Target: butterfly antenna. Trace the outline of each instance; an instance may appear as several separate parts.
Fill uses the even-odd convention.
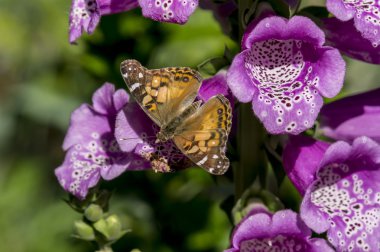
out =
[[[142,138],[138,137],[134,137],[136,138],[119,138],[120,141],[124,141],[136,139],[141,139],[142,141]],[[147,137],[143,137],[146,138],[156,138],[156,136],[145,136]]]

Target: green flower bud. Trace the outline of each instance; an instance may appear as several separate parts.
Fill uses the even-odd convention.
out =
[[[84,222],[82,221],[75,221],[74,226],[75,232],[75,236],[80,239],[90,241],[95,240],[95,233],[92,227]]]
[[[114,240],[118,239],[124,234],[122,231],[122,225],[120,220],[118,216],[116,215],[110,215],[106,220],[108,231],[108,237],[106,237],[110,240]]]
[[[103,212],[102,208],[98,205],[94,204],[90,204],[86,209],[84,213],[85,218],[89,220],[90,221],[95,222],[102,218],[103,214]]]
[[[95,229],[106,237],[108,237],[108,233],[107,224],[105,220],[103,219],[101,219],[99,220],[93,224],[93,225]]]

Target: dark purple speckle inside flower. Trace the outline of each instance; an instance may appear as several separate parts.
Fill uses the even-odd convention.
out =
[[[297,251],[307,251],[310,247],[304,240],[294,236],[289,236],[279,235],[274,237],[268,238],[257,239],[257,238],[244,241],[241,243],[240,252],[251,252],[255,251],[255,252],[278,251],[284,252]]]
[[[374,241],[369,240],[374,234],[379,232],[380,216],[380,190],[366,179],[367,175],[360,173],[352,173],[352,167],[348,164],[340,164],[334,163],[321,169],[318,173],[318,180],[312,189],[311,202],[323,212],[328,215],[328,220],[334,232],[331,231],[329,237],[330,242],[340,247],[344,247],[351,251],[377,251],[378,248],[371,247]],[[376,243],[380,245],[378,240]]]
[[[265,109],[261,110],[259,117],[263,119],[269,115],[275,113],[276,115],[275,121],[279,127],[284,124],[284,120],[285,112],[293,111],[296,118],[288,122],[285,126],[285,131],[291,132],[300,126],[308,128],[314,123],[308,118],[310,114],[318,113],[315,109],[316,105],[315,97],[318,93],[317,89],[319,81],[319,76],[313,72],[313,67],[310,61],[314,54],[308,50],[314,50],[308,43],[298,40],[280,40],[272,39],[264,41],[254,43],[248,52],[245,61],[245,67],[248,75],[259,91],[258,99],[262,104]],[[296,125],[301,122],[304,125]]]

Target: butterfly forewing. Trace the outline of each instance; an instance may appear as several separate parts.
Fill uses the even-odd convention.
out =
[[[187,106],[191,105],[195,98],[199,89],[201,81],[201,78],[197,72],[189,68],[184,67],[180,68],[168,68],[149,70],[144,67],[136,60],[127,60],[121,63],[121,73],[131,93],[144,110],[152,119],[157,124],[161,127],[165,125],[182,112]]]
[[[225,155],[227,139],[231,128],[232,116],[231,107],[229,102],[223,95],[218,95],[212,98],[195,113],[191,116],[184,120],[180,127],[179,126],[174,137],[174,141],[178,148],[199,166],[207,170],[208,172],[219,175],[225,173],[229,166],[229,160]]]

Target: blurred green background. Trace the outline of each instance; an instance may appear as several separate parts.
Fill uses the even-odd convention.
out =
[[[81,37],[76,45],[69,45],[67,32],[70,0],[53,1],[49,0],[20,1],[0,0],[0,210],[0,251],[93,251],[95,247],[71,237],[73,221],[82,218],[61,200],[67,196],[56,180],[53,171],[63,161],[64,153],[61,148],[71,111],[80,104],[90,102],[92,93],[106,81],[113,82],[118,88],[125,88],[119,72],[119,64],[124,58],[136,58],[148,67],[181,66],[194,67],[209,58],[223,55],[225,45],[237,47],[221,30],[210,12],[198,9],[185,26],[157,23],[142,17],[139,9],[121,14],[103,17],[94,35]],[[219,207],[220,203],[233,192],[232,187],[225,178],[215,179],[198,168],[171,174],[156,174],[150,171],[126,173],[112,182],[107,182],[107,187],[116,189],[111,202],[111,211],[122,215],[132,231],[114,245],[115,251],[129,251],[135,247],[145,251],[220,251],[228,246],[231,226],[226,214]],[[380,75],[378,66],[348,60],[346,84],[342,96],[377,87]]]

